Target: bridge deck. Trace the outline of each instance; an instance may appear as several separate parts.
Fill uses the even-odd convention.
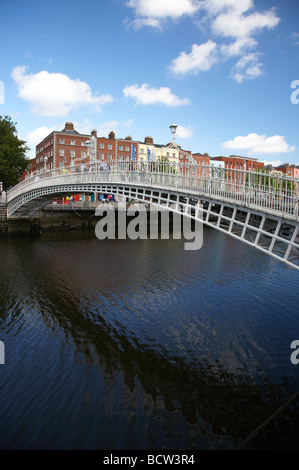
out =
[[[196,220],[201,213],[202,222],[261,250],[299,269],[299,258],[298,229],[299,225],[298,202],[299,181],[284,177],[243,171],[219,169],[188,164],[182,165],[167,164],[163,166],[156,164],[155,169],[149,164],[145,165],[135,162],[129,164],[118,162],[111,165],[109,171],[99,171],[92,164],[88,171],[81,172],[74,168],[49,171],[30,177],[13,188],[7,194],[7,214],[9,218],[15,214],[30,215],[52,201],[55,197],[80,193],[110,193],[122,198],[136,199],[186,215]]]

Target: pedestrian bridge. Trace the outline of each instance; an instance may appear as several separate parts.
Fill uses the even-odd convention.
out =
[[[121,199],[137,200],[179,213],[197,220],[201,220],[205,224],[242,241],[286,263],[299,270],[299,233],[298,194],[299,180],[290,178],[284,175],[271,175],[266,173],[226,169],[214,166],[204,166],[187,163],[183,164],[159,162],[149,162],[145,164],[138,162],[114,162],[104,168],[93,165],[84,168],[74,167],[52,170],[30,176],[8,191],[6,195],[7,218],[30,217],[39,210],[50,203],[56,198],[78,194],[90,194],[103,193],[112,194]]]

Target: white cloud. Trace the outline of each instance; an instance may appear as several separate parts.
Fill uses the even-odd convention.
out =
[[[98,130],[98,136],[108,136],[108,134],[112,131],[116,132],[119,124],[120,123],[116,120],[113,120],[109,121],[103,122],[99,125]]]
[[[36,145],[39,143],[52,132],[58,129],[62,129],[64,126],[64,124],[60,124],[58,127],[56,126],[51,127],[43,126],[38,127],[27,135],[24,140],[26,140],[27,144],[30,149],[28,152],[28,156],[31,160],[35,157],[35,153]]]
[[[110,95],[95,96],[86,82],[69,78],[67,75],[59,73],[51,73],[44,71],[34,74],[26,74],[27,67],[23,66],[16,66],[12,72],[12,77],[18,88],[18,96],[26,101],[28,101],[32,107],[32,111],[36,114],[46,116],[62,116],[66,115],[72,110],[82,106],[92,106],[95,110],[100,111],[102,105],[110,103],[113,99]]]
[[[133,124],[134,120],[135,119],[130,119],[128,120],[123,123],[125,127],[126,126],[131,126]]]
[[[202,0],[200,7],[208,12],[209,16],[215,16],[223,12],[228,11],[232,11],[237,12],[240,14],[246,12],[253,7],[253,0]]]
[[[256,34],[265,28],[270,29],[278,25],[279,20],[274,10],[270,10],[263,13],[258,13],[256,12],[248,15],[240,14],[238,11],[226,13],[218,15],[212,23],[212,31],[216,34],[225,37],[242,38],[250,38],[252,34]]]
[[[239,38],[237,39],[233,42],[229,44],[223,44],[220,48],[221,52],[226,60],[227,59],[228,59],[235,56],[240,56],[244,54],[249,50],[253,48],[257,45],[257,41],[255,39],[251,38],[243,37],[245,38]]]
[[[297,148],[294,146],[290,146],[285,140],[284,136],[277,135],[269,137],[265,135],[259,135],[255,133],[251,133],[246,136],[238,136],[231,140],[222,143],[222,147],[226,149],[241,150],[248,150],[248,155],[262,154],[279,153],[285,153],[294,151]]]
[[[188,138],[192,136],[193,134],[191,129],[190,128],[179,125],[178,126],[176,132],[177,137],[180,138]]]
[[[210,12],[213,11],[216,15],[211,21],[211,30],[217,36],[224,38],[234,38],[233,42],[229,44],[221,44],[220,49],[225,60],[235,56],[242,56],[241,58],[233,68],[230,76],[239,82],[241,82],[245,79],[252,79],[262,75],[262,63],[258,61],[259,53],[247,54],[249,50],[257,47],[258,43],[253,36],[265,29],[273,29],[280,21],[274,9],[263,12],[248,12],[254,7],[253,0],[226,0],[222,1],[218,0],[212,0],[211,5],[208,7]]]
[[[191,53],[181,52],[177,58],[173,60],[170,66],[170,70],[177,75],[182,74],[196,74],[202,71],[206,71],[210,69],[213,64],[217,62],[217,44],[210,40],[207,42],[199,45],[195,44],[192,45]]]
[[[183,51],[171,62],[169,68],[175,75],[196,74],[202,71],[208,71],[216,62],[225,61],[233,57],[247,57],[243,60],[248,60],[248,53],[259,46],[256,35],[266,29],[270,30],[277,26],[280,20],[277,16],[275,9],[267,10],[258,12],[254,10],[254,0],[129,0],[126,5],[133,9],[135,16],[135,26],[141,27],[146,25],[160,30],[167,20],[179,19],[183,16],[190,16],[202,29],[211,33],[213,38],[202,44],[193,44],[190,53]],[[256,60],[257,56],[251,62],[242,72],[240,69],[244,61],[238,63],[233,71],[231,76],[240,82],[245,78],[254,78],[262,74],[262,64]],[[224,42],[233,39],[231,43]],[[215,37],[220,39],[216,43]]]
[[[188,98],[181,99],[172,93],[168,87],[160,87],[159,89],[152,87],[145,83],[140,87],[136,84],[130,86],[126,86],[123,90],[124,95],[135,100],[137,104],[149,105],[154,104],[162,104],[167,106],[174,107],[189,104],[190,102]]]
[[[240,83],[245,79],[253,79],[263,74],[263,64],[259,60],[259,53],[252,53],[242,57],[232,69],[231,77]]]
[[[160,29],[166,19],[176,20],[184,16],[192,16],[199,9],[199,5],[197,0],[129,0],[126,5],[133,9],[135,15],[135,19],[133,23],[136,28],[139,28],[143,26],[148,26],[154,28]]]
[[[51,127],[44,126],[40,126],[33,131],[28,134],[26,138],[27,144],[28,144],[30,148],[34,147],[39,143],[52,132],[57,129],[55,126]]]
[[[295,32],[291,34],[290,37],[293,42],[294,45],[298,46],[299,44],[299,33]]]
[[[282,160],[278,160],[279,159],[275,160],[270,160],[272,161],[265,160],[261,160],[262,164],[263,162],[265,166],[268,165],[272,165],[273,167],[277,167],[283,164],[284,162]]]

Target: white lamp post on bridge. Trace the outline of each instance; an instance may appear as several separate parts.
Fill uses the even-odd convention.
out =
[[[175,148],[175,136],[176,130],[178,126],[179,125],[177,125],[174,123],[172,123],[170,127],[170,128],[172,135],[172,143]]]

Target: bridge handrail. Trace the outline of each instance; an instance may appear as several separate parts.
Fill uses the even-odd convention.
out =
[[[179,190],[190,190],[211,196],[217,196],[271,210],[298,217],[298,200],[299,178],[291,178],[285,175],[273,175],[264,172],[232,169],[208,165],[168,162],[129,162],[119,161],[105,164],[74,166],[56,169],[33,174],[22,181],[7,192],[7,203],[26,192],[48,186],[62,184],[93,184],[101,182],[128,183],[142,184],[152,187],[162,186]]]

